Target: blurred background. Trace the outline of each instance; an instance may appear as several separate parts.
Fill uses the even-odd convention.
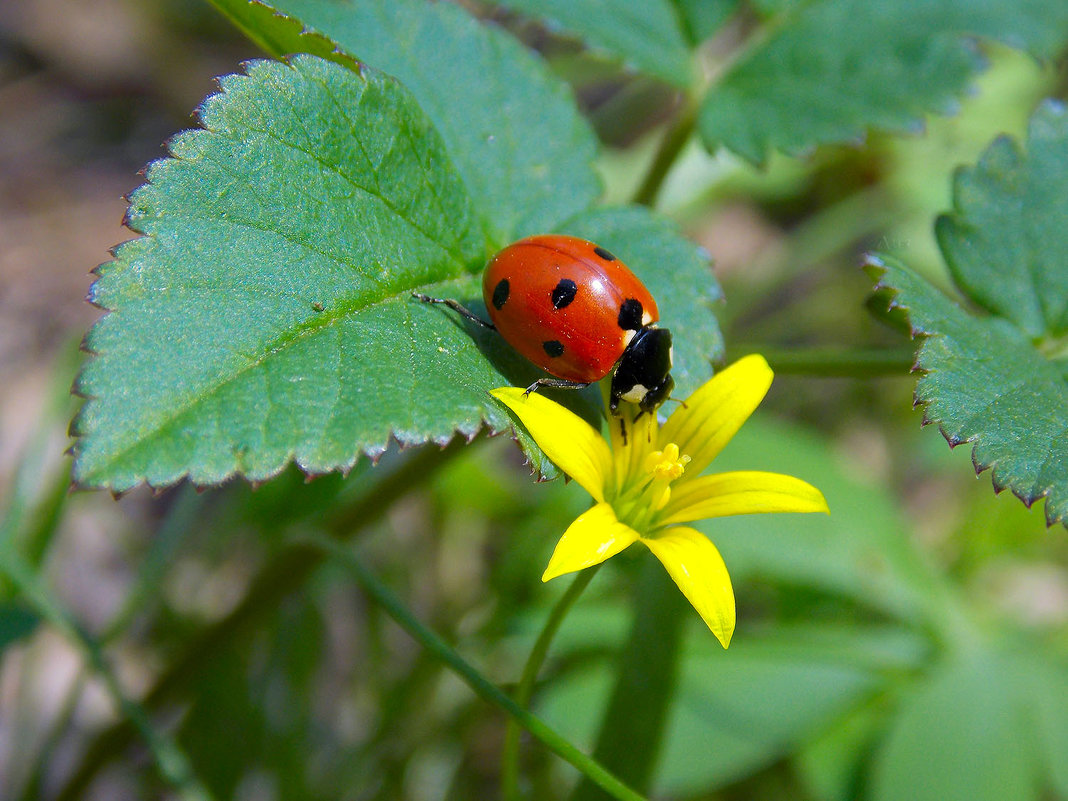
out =
[[[199,493],[184,485],[156,495],[141,489],[120,497],[67,490],[66,427],[77,403],[68,393],[79,362],[78,342],[99,313],[84,302],[90,273],[128,233],[121,224],[128,193],[214,83],[258,51],[200,0],[5,0],[0,7],[0,493],[4,536],[18,540],[81,626],[102,645],[122,684],[178,742],[202,780],[218,798],[462,799],[495,797],[503,721],[365,602],[347,578],[288,542],[293,531],[361,528],[362,546],[381,575],[419,614],[500,683],[514,680],[544,616],[563,589],[537,581],[555,539],[587,501],[575,486],[532,484],[506,436],[441,453],[387,454],[380,466],[306,482],[293,471],[253,491],[244,481]],[[1021,138],[1040,98],[1068,95],[1068,70],[998,47],[983,47],[991,66],[960,106],[908,137],[873,136],[857,146],[821,149],[802,161],[776,156],[764,171],[692,144],[668,179],[658,206],[709,251],[728,300],[717,310],[731,358],[757,348],[768,353],[779,374],[763,413],[724,461],[799,474],[842,500],[830,531],[794,521],[728,521],[715,536],[738,582],[741,617],[730,663],[696,635],[687,655],[658,773],[662,798],[862,799],[905,759],[895,756],[904,686],[921,695],[938,686],[938,655],[962,615],[1029,643],[1060,666],[1068,649],[1068,536],[1010,497],[995,497],[987,477],[975,478],[966,446],[953,451],[912,407],[909,342],[858,266],[866,249],[893,253],[940,285],[949,286],[931,229],[935,215],[949,208],[951,176],[1002,132]],[[43,622],[5,585],[0,606],[0,798],[174,798],[72,640]],[[606,145],[601,163],[609,203],[631,197],[678,100],[666,86],[619,71],[569,40],[509,14],[476,8],[541,52],[572,85]],[[588,749],[629,620],[625,589],[641,566],[634,560],[602,572],[562,632],[538,700],[540,712]],[[865,377],[814,378],[790,354],[846,347],[879,348],[886,366]],[[576,774],[532,744],[524,766],[533,798],[564,797]],[[1067,797],[1064,781],[1039,779],[1045,797]],[[373,513],[367,498],[399,501]]]

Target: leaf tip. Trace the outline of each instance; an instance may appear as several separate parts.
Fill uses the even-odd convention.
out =
[[[373,465],[377,466],[381,459],[388,449],[388,443],[384,444],[368,446],[363,449],[363,453],[368,457]]]

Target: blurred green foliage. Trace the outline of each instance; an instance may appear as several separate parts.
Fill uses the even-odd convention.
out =
[[[349,8],[342,2],[292,0],[278,4],[377,67],[400,76],[443,137],[445,151],[471,186],[492,240],[530,224],[556,224],[589,206],[597,169],[613,204],[638,194],[680,120],[697,113],[691,51],[658,62],[659,47],[686,47],[715,34],[697,54],[721,69],[750,37],[761,45],[704,102],[701,133],[765,164],[763,170],[683,136],[656,186],[656,209],[710,251],[724,295],[698,349],[713,357],[722,336],[730,358],[756,349],[783,357],[766,406],[717,461],[717,469],[781,470],[822,488],[833,515],[732,518],[705,525],[731,568],[739,600],[740,628],[724,654],[695,618],[683,622],[665,701],[634,696],[633,740],[648,744],[645,755],[626,754],[601,728],[635,632],[643,632],[641,563],[625,554],[603,569],[564,622],[536,687],[534,710],[584,750],[648,776],[653,798],[986,801],[1068,798],[1068,534],[974,476],[965,448],[952,452],[912,407],[911,345],[859,266],[863,251],[878,250],[908,264],[925,293],[953,286],[933,236],[934,216],[951,208],[952,174],[1005,132],[1024,143],[1027,122],[1041,99],[1068,95],[1066,65],[968,38],[968,25],[948,25],[933,45],[902,16],[888,29],[872,28],[856,2],[656,3],[644,10],[679,31],[631,50],[635,29],[588,31],[582,14],[567,20],[553,3],[466,4],[441,10],[444,28],[478,37],[480,58],[515,60],[522,68],[456,89],[444,69],[464,70],[464,40],[405,50],[423,5],[413,0],[392,8],[402,21],[360,10],[388,28],[372,54],[327,28]],[[555,540],[588,500],[564,480],[535,485],[508,436],[400,450],[309,481],[293,467],[257,487],[240,480],[201,492],[185,484],[158,495],[68,493],[69,463],[55,459],[57,434],[70,418],[74,357],[54,358],[54,382],[26,425],[34,431],[2,489],[0,645],[0,798],[475,799],[498,797],[503,714],[477,699],[359,592],[346,569],[300,538],[311,532],[347,541],[419,618],[504,689],[510,688],[564,584],[538,581]],[[180,126],[181,89],[256,53],[199,0],[161,0],[134,11],[158,47],[135,87],[120,81],[89,108],[102,124],[81,132],[77,147],[132,172],[151,156],[162,129]],[[951,60],[953,73],[888,107],[880,99],[899,85],[884,61],[862,72],[874,94],[858,105],[834,95],[821,111],[801,93],[774,110],[786,123],[772,131],[752,113],[706,121],[728,88],[763,106],[786,51],[804,54],[813,19],[856,19],[854,45],[880,33],[905,70],[926,51]],[[557,180],[493,184],[474,144],[478,127],[448,104],[477,90],[522,91],[523,74],[543,87],[567,125],[556,167],[573,192],[556,195]],[[531,741],[524,744],[521,788],[529,799],[567,798],[579,784],[580,774]],[[1038,0],[1011,18],[1024,29],[1008,43],[1063,57],[1068,31]],[[6,75],[64,76],[58,61],[15,25],[3,40]],[[67,633],[14,580],[24,563],[78,629]],[[983,59],[989,64],[952,116],[926,118],[926,129],[900,137],[887,133],[961,93]],[[473,115],[548,114],[487,97],[474,104]],[[427,57],[444,63],[409,80],[387,60],[393,47],[417,73]],[[827,68],[851,52],[832,31],[821,42]],[[680,292],[669,268],[658,277],[665,317]],[[607,147],[596,153],[571,96]],[[111,677],[145,719],[118,708]],[[267,48],[302,39],[284,24]],[[100,665],[80,650],[79,635],[102,650]],[[986,27],[1012,5],[989,1]],[[964,4],[946,3],[940,19],[955,22]],[[264,9],[219,1],[233,15]]]

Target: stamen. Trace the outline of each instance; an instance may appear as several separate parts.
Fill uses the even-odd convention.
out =
[[[686,465],[691,461],[689,455],[680,455],[678,446],[674,443],[668,443],[662,451],[654,451],[648,454],[644,463],[645,472],[649,473],[654,480],[665,480],[669,482],[680,478],[685,471]]]

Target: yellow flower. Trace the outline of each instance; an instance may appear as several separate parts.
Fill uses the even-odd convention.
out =
[[[560,405],[537,393],[524,396],[522,388],[499,388],[490,393],[516,415],[548,457],[593,497],[595,504],[573,522],[560,539],[542,581],[597,565],[639,541],[651,550],[724,647],[728,647],[735,625],[735,602],[730,578],[720,553],[704,534],[682,524],[705,518],[764,512],[828,512],[823,495],[808,483],[787,475],[751,471],[701,475],[762,400],[772,382],[772,371],[761,355],[751,355],[737,361],[704,384],[660,425],[653,414],[636,415],[636,406],[624,403],[621,416],[608,418],[611,446],[587,422]]]

